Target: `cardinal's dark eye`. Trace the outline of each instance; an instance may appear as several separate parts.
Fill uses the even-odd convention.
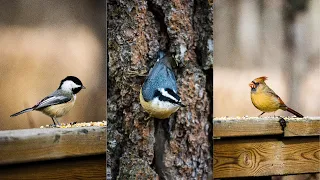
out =
[[[258,84],[260,83],[252,81],[252,83],[256,86],[260,85]]]
[[[257,83],[253,81],[250,83],[251,90],[254,91],[255,91],[259,84],[260,83]]]

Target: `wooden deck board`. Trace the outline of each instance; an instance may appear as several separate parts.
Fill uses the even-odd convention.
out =
[[[222,117],[213,119],[213,134],[214,142],[213,151],[213,170],[215,178],[228,178],[251,177],[256,177],[281,175],[312,173],[320,173],[320,117],[290,118],[283,118],[286,122],[286,126],[283,130],[279,122],[280,117],[264,117],[260,118],[256,117],[228,117],[226,118]]]
[[[90,127],[68,128],[42,128],[18,130],[0,131],[0,165],[16,163],[57,159],[68,157],[82,156],[98,154],[106,154],[106,129],[105,125],[100,127]]]
[[[320,117],[293,118],[284,118],[287,126],[285,128],[283,132],[282,128],[279,123],[280,117],[265,117],[261,118],[255,117],[239,117],[237,118],[214,118],[213,123],[213,134],[214,138],[232,137],[251,136],[277,135],[292,136],[318,136],[320,133]]]
[[[319,137],[311,137],[289,138],[283,138],[282,140],[276,139],[266,139],[262,138],[256,139],[224,139],[214,141],[214,165],[213,169],[215,178],[241,177],[252,176],[261,176],[284,175],[288,174],[311,173],[319,172],[320,158]]]
[[[0,166],[0,179],[13,180],[31,180],[40,179],[38,180],[47,179],[54,179],[58,180],[73,179],[86,179],[99,180],[106,179],[106,157],[105,153],[100,155],[93,155],[81,157],[52,160],[15,164]]]

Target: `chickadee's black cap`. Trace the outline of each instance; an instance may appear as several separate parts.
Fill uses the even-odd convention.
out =
[[[81,80],[74,76],[67,76],[65,79],[61,80],[60,87],[64,81],[70,80],[77,84],[82,86],[83,85],[81,81],[79,81]]]

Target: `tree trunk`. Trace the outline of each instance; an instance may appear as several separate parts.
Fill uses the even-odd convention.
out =
[[[166,0],[162,1],[152,0],[136,0],[132,1],[110,0],[107,7],[108,19],[107,25],[108,29],[107,37],[108,45],[108,66],[107,103],[108,111],[107,116],[108,120],[107,133],[107,179],[212,179],[212,88],[213,38],[213,2],[202,0],[181,1]],[[148,72],[155,62],[158,50],[164,50],[170,52],[177,65],[174,69],[180,96],[183,103],[188,107],[182,108],[168,120],[147,119],[148,114],[144,112],[139,102],[139,91]]]

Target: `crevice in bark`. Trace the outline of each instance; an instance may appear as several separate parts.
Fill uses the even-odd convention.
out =
[[[169,50],[170,46],[170,42],[169,35],[167,31],[167,26],[165,22],[165,13],[164,13],[162,8],[158,5],[151,1],[153,0],[148,0],[147,3],[148,7],[148,11],[149,11],[154,15],[155,21],[159,23],[160,25],[159,37],[164,37],[161,39],[159,39],[160,45],[160,49],[165,50]],[[162,40],[163,41],[165,42],[165,47],[161,47],[161,44],[163,44]],[[161,49],[164,48],[166,49]]]
[[[209,146],[210,154],[213,155],[213,137],[212,139],[213,133],[213,101],[214,103],[213,96],[213,70],[212,68],[208,70],[206,70],[204,71],[206,76],[206,88],[208,99],[210,104],[209,105],[208,125],[209,126],[205,128],[208,128],[208,139],[210,147]]]
[[[166,146],[167,144],[169,147],[169,142],[171,137],[172,127],[172,123],[174,123],[175,122],[170,119],[165,119],[163,120],[154,118],[154,128],[155,126],[154,135],[155,139],[154,150],[154,157],[153,162],[151,165],[152,167],[159,176],[160,179],[170,179],[167,175],[166,173],[167,171],[166,167],[164,163],[164,158]],[[170,53],[168,51],[170,47],[170,42],[169,35],[167,31],[167,26],[165,22],[165,14],[160,6],[156,4],[151,0],[148,0],[147,3],[148,7],[148,11],[150,11],[153,15],[156,22],[159,23],[160,27],[159,34],[160,40],[159,38],[160,49],[166,52],[166,53]],[[162,45],[165,44],[164,46]]]
[[[154,167],[155,171],[159,176],[160,179],[167,179],[165,174],[166,170],[166,167],[164,163],[165,146],[168,141],[168,132],[166,132],[167,125],[169,121],[169,119],[159,120],[161,119],[155,119],[154,122],[155,128],[155,132],[154,137],[155,135],[154,154]]]

